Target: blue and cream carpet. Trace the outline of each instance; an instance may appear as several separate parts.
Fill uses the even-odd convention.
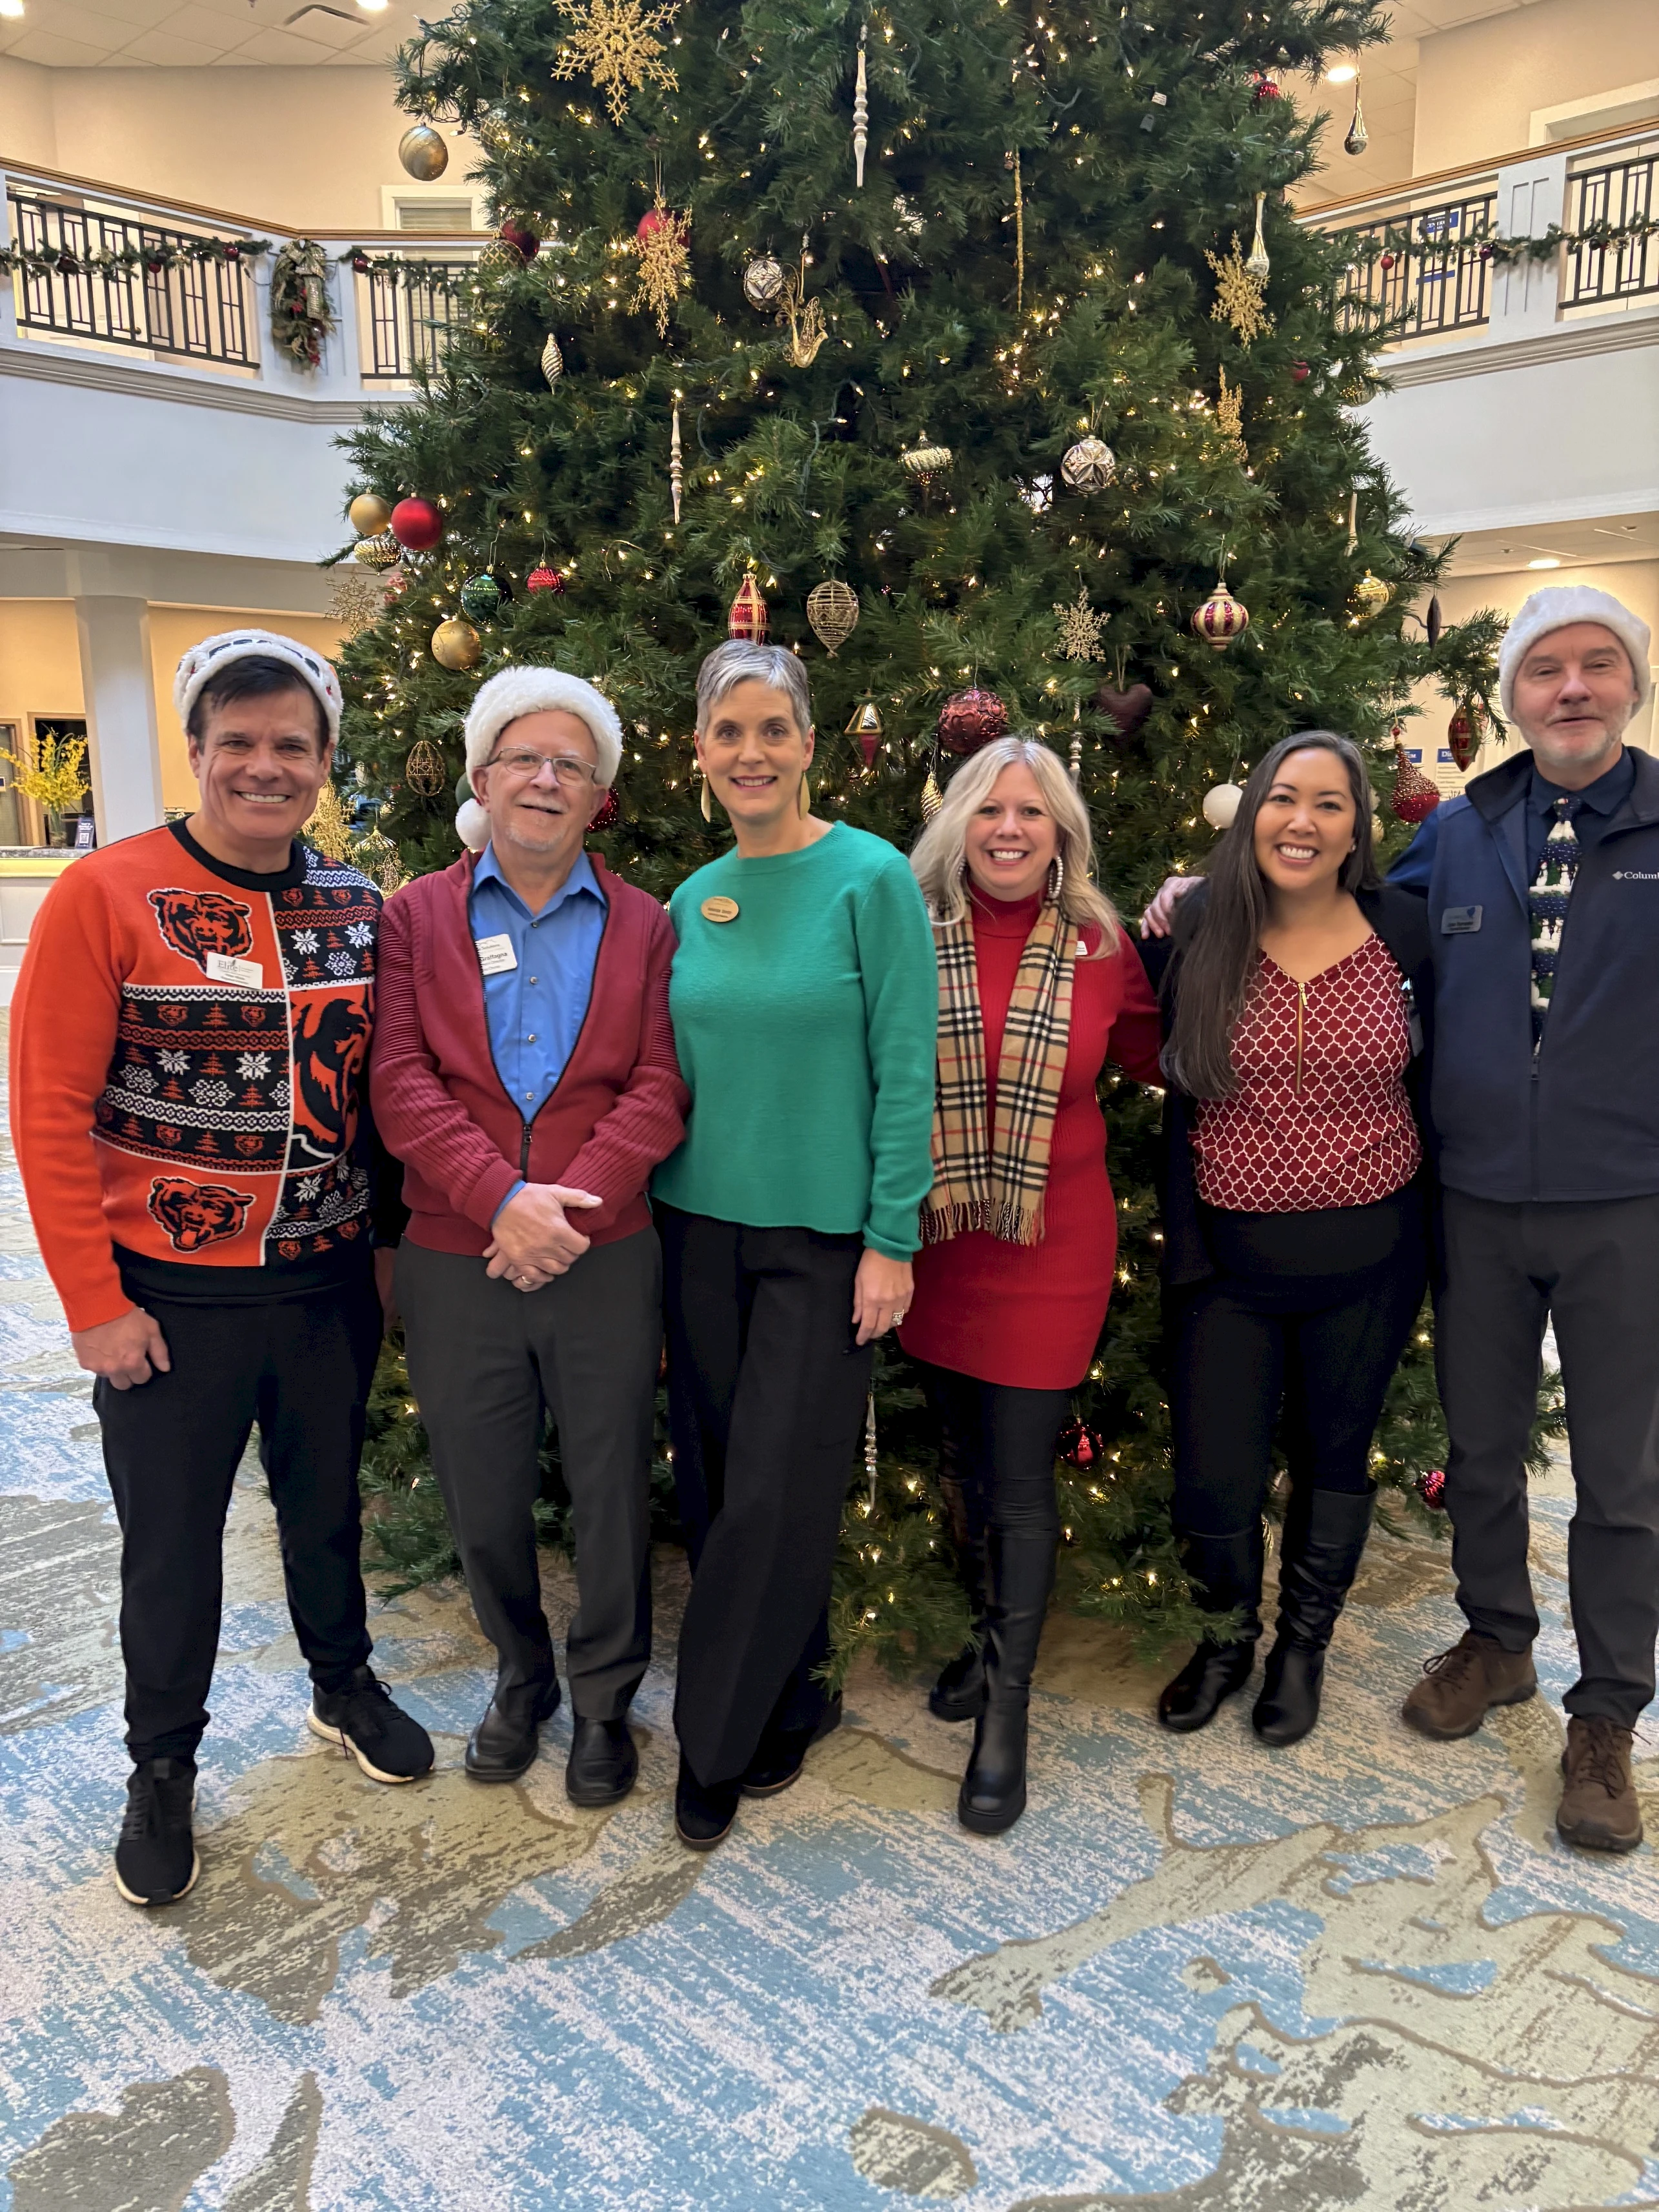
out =
[[[670,1687],[678,1566],[661,1563],[661,1650],[639,1703],[641,1786],[611,1813],[573,1810],[561,1788],[568,1715],[522,1787],[482,1790],[464,1779],[459,1754],[486,1693],[485,1650],[463,1599],[422,1592],[378,1611],[378,1664],[439,1741],[439,1771],[412,1790],[380,1790],[305,1733],[306,1684],[285,1613],[271,1516],[255,1474],[240,1480],[228,1537],[228,1613],[200,1788],[201,1885],[180,1907],[146,1915],[122,1903],[108,1875],[123,1786],[116,1547],[91,1409],[6,1156],[0,1163],[0,2205],[30,2212],[866,2212],[915,2201],[978,2212],[1060,2212],[1134,2203],[1194,2212],[1454,2212],[1659,2205],[1659,1874],[1651,1844],[1623,1863],[1570,1854],[1553,1833],[1562,1691],[1573,1663],[1563,1619],[1566,1482],[1538,1497],[1534,1564],[1549,1620],[1539,1657],[1549,1694],[1454,1747],[1425,1746],[1395,1715],[1420,1657],[1457,1632],[1443,1553],[1377,1540],[1334,1654],[1326,1723],[1288,1753],[1255,1745],[1243,1702],[1196,1740],[1164,1735],[1150,1718],[1156,1680],[1096,1626],[1053,1623],[1036,1704],[1032,1809],[1008,1838],[974,1840],[952,1813],[966,1735],[930,1720],[916,1688],[856,1677],[845,1725],[781,1800],[745,1807],[728,1846],[696,1858],[672,1839]],[[1659,1833],[1659,1731],[1641,1741],[1649,1830]]]

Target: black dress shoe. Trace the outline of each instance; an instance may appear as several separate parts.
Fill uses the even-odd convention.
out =
[[[682,1842],[694,1850],[708,1851],[718,1845],[730,1831],[738,1803],[741,1786],[737,1779],[707,1787],[698,1781],[682,1753],[676,1790],[675,1808],[676,1829]]]
[[[842,1717],[842,1698],[839,1692],[830,1699],[820,1719],[811,1728],[769,1733],[763,1739],[738,1785],[743,1796],[753,1798],[768,1796],[785,1790],[799,1778],[806,1753],[813,1745],[840,1728]]]
[[[969,1642],[941,1671],[927,1698],[931,1712],[940,1720],[952,1723],[975,1719],[985,1705],[987,1692],[986,1656],[983,1640],[977,1644]]]
[[[466,1773],[483,1783],[507,1783],[520,1778],[537,1759],[539,1723],[552,1714],[561,1700],[557,1682],[540,1701],[516,1702],[509,1712],[494,1699],[469,1739],[464,1761]]]
[[[566,1791],[572,1803],[586,1808],[601,1808],[620,1801],[633,1789],[638,1772],[638,1751],[624,1719],[599,1720],[577,1716],[574,1720],[572,1746],[566,1767]]]
[[[1193,1732],[1209,1724],[1224,1699],[1246,1684],[1254,1668],[1255,1644],[1253,1640],[1218,1645],[1206,1639],[1200,1642],[1188,1662],[1161,1692],[1158,1705],[1158,1718],[1165,1728],[1176,1732]]]

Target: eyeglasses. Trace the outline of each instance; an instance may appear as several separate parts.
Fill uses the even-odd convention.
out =
[[[531,748],[509,748],[495,754],[485,766],[501,765],[514,778],[532,778],[544,766],[550,766],[557,783],[572,787],[597,783],[597,766],[573,755],[550,756]]]

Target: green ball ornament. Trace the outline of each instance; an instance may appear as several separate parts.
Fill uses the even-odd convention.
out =
[[[467,579],[462,585],[459,596],[462,611],[473,623],[489,622],[498,613],[502,599],[502,594],[496,579],[487,571]]]

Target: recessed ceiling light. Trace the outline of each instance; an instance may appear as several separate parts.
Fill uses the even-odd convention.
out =
[[[25,13],[23,0],[0,0],[0,18],[15,19],[21,18]]]
[[[1326,71],[1327,81],[1334,83],[1344,83],[1353,80],[1358,75],[1357,68],[1351,64],[1339,64]]]
[[[1561,559],[1554,556],[1545,556],[1531,560],[1526,564],[1528,570],[1549,570],[1559,568],[1562,564]]]
[[[390,0],[356,0],[356,5],[363,12],[373,14],[385,12],[390,3]]]

